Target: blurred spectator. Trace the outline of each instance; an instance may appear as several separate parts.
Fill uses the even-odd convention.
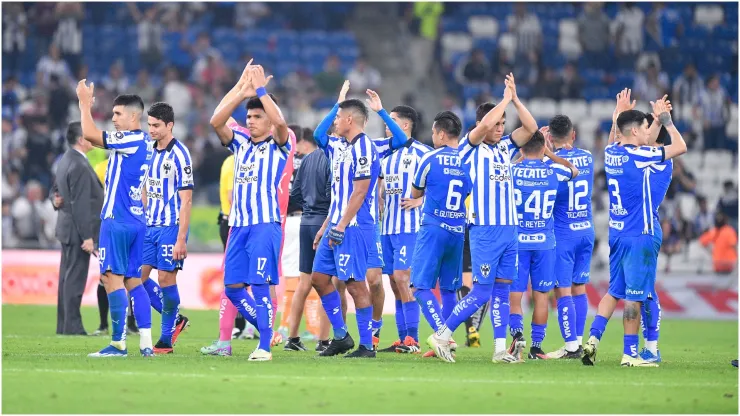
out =
[[[318,90],[324,97],[337,95],[345,79],[344,75],[340,71],[340,60],[334,55],[330,55],[325,62],[324,70],[316,75],[314,77]]]
[[[644,38],[643,29],[645,17],[643,11],[634,3],[620,3],[620,9],[615,18],[615,39],[616,51],[620,61],[630,66],[634,65],[634,61],[639,53],[643,50]]]
[[[56,3],[46,2],[41,2],[39,3],[34,3],[31,8],[29,14],[29,21],[33,22],[35,28],[34,31],[36,35],[37,43],[37,49],[43,51],[47,50],[57,27],[56,7]]]
[[[159,10],[158,5],[153,5],[146,9],[143,15],[139,10],[135,3],[127,3],[131,14],[137,24],[138,42],[138,48],[141,64],[147,69],[151,71],[155,70],[161,62],[163,54],[164,46],[162,38],[164,28],[162,23],[158,20]]]
[[[235,26],[239,29],[251,29],[256,27],[258,22],[271,14],[270,8],[263,2],[237,2],[235,8]]]
[[[65,81],[71,77],[72,72],[70,70],[68,63],[61,59],[60,49],[56,44],[52,44],[49,48],[49,53],[40,59],[37,65],[36,70],[44,76],[42,77],[43,85],[48,85],[51,75],[54,74],[58,76],[60,80]]]
[[[415,35],[411,42],[410,54],[416,80],[417,86],[424,84],[429,72],[434,55],[434,48],[437,40],[440,23],[440,18],[445,8],[443,2],[417,2],[413,4],[413,15],[410,16],[409,27],[411,33]]]
[[[17,178],[17,173],[23,169],[23,163],[26,157],[26,143],[27,133],[25,129],[19,126],[15,128],[11,119],[3,117],[2,122],[2,159],[4,171],[14,171]],[[7,188],[3,188],[3,198],[6,197]]]
[[[514,62],[504,48],[498,48],[497,52],[494,56],[492,67],[492,72],[495,78],[495,84],[503,85],[505,76],[514,71]]]
[[[464,80],[468,83],[477,84],[479,83],[489,85],[491,74],[491,68],[485,57],[483,52],[479,49],[473,49],[469,61],[464,65],[463,76]]]
[[[200,68],[207,66],[207,61],[210,55],[219,52],[212,47],[209,35],[202,31],[197,37],[194,45],[188,45],[186,41],[186,37],[184,36],[181,42],[181,46],[183,49],[188,50],[191,57],[195,64],[193,68],[196,68],[191,75],[193,80],[197,80],[197,75],[199,72]]]
[[[675,104],[695,106],[698,102],[703,88],[703,81],[697,72],[695,65],[692,63],[688,63],[684,68],[683,73],[675,79],[670,100]]]
[[[26,183],[25,190],[25,194],[16,199],[11,206],[10,212],[13,219],[13,228],[21,246],[32,248],[41,247],[50,247],[54,239],[54,230],[56,219],[56,215],[50,200],[44,197],[44,190],[39,182],[32,180]]]
[[[600,69],[607,69],[609,61],[609,56],[607,52],[611,42],[609,30],[609,17],[603,12],[603,3],[585,3],[581,14],[578,19],[579,39],[585,60],[592,67]]]
[[[25,143],[25,153],[27,156],[23,166],[23,183],[33,179],[38,180],[43,186],[47,187],[50,185],[51,173],[51,165],[55,156],[53,143],[50,134],[50,129],[45,117],[36,117],[28,121],[29,125],[28,134]]]
[[[369,65],[363,57],[360,57],[352,68],[347,74],[347,78],[350,82],[350,91],[356,94],[364,95],[367,89],[378,90],[381,84],[381,76],[378,70]]]
[[[700,236],[710,229],[713,225],[714,219],[714,211],[710,210],[706,197],[699,195],[696,199],[698,207],[698,210],[693,221],[692,227],[693,229],[692,234],[697,237]]]
[[[192,96],[189,87],[180,80],[179,73],[176,68],[168,68],[165,77],[165,81],[162,93],[162,101],[169,103],[173,108],[175,116],[175,126],[172,131],[176,137],[185,137],[187,130],[184,122],[191,110],[192,102]]]
[[[449,93],[444,96],[442,103],[442,111],[450,111],[456,115],[462,120],[464,115],[463,110],[458,103],[455,97]]]
[[[533,50],[538,52],[541,51],[542,41],[542,27],[536,15],[527,11],[527,5],[524,3],[514,3],[513,8],[514,14],[507,17],[507,23],[508,31],[512,33],[516,36],[516,42],[517,60],[526,58],[527,51]]]
[[[11,208],[11,201],[3,198],[2,203],[2,248],[12,248],[17,246],[17,239],[13,225],[13,218]],[[6,186],[4,175],[3,177],[3,186]]]
[[[2,20],[2,48],[3,54],[7,60],[4,69],[7,67],[11,74],[16,74],[20,71],[23,53],[26,49],[27,19],[22,3],[9,3],[4,4]]]
[[[666,194],[666,199],[671,200],[675,199],[678,193],[694,194],[696,187],[696,183],[695,176],[685,168],[684,162],[678,158],[674,159],[673,168],[672,179]]]
[[[2,113],[3,117],[10,117],[11,119],[15,119],[19,112],[20,104],[26,97],[27,92],[19,82],[16,77],[11,75],[5,79],[2,88]]]
[[[664,271],[665,273],[669,273],[671,260],[674,254],[680,253],[682,249],[681,226],[682,221],[680,212],[675,206],[673,210],[664,209],[661,205],[661,211],[663,211],[662,216],[661,227],[663,235],[663,239],[660,251],[666,255],[666,263]]]
[[[103,78],[102,85],[113,94],[117,96],[128,92],[129,82],[128,78],[124,72],[123,63],[120,59],[110,66],[108,75]]]
[[[729,146],[732,142],[726,140],[725,134],[725,130],[728,118],[730,100],[726,91],[720,84],[719,76],[715,74],[710,77],[706,83],[706,87],[699,96],[699,105],[701,110],[704,138],[704,149],[721,149],[723,148],[737,152],[736,146],[737,142],[734,142],[734,146]]]
[[[738,222],[738,191],[733,181],[725,181],[723,185],[723,193],[720,197],[716,210],[716,211],[724,214],[729,220],[730,225],[737,228]]]
[[[671,7],[666,7],[665,3],[654,3],[653,9],[648,17],[647,27],[646,25],[647,32],[656,42],[662,48],[671,48],[677,46],[677,38],[683,35],[683,25],[681,21],[681,17],[678,11]]]
[[[296,71],[289,74],[282,80],[280,80],[286,95],[290,97],[294,97],[301,96],[307,98],[311,103],[317,96],[316,83],[307,70],[303,67],[299,67]]]
[[[542,73],[542,67],[539,54],[534,51],[530,51],[527,55],[527,60],[519,62],[514,69],[514,73],[516,77],[517,84],[522,85],[526,85],[530,87],[534,87],[538,81]]]
[[[206,57],[206,59],[195,66],[193,70],[194,72],[195,80],[202,86],[206,86],[212,88],[222,80],[227,79],[229,75],[229,71],[224,62],[221,55],[218,51],[214,51]]]
[[[653,101],[661,97],[668,92],[669,86],[669,77],[663,72],[659,72],[657,66],[651,61],[644,73],[642,72],[636,75],[632,92],[635,99],[647,101]]]
[[[558,99],[574,99],[581,98],[581,91],[583,83],[576,70],[575,66],[571,63],[567,63],[563,68],[562,81],[560,88],[560,94],[557,95]]]
[[[702,235],[699,240],[703,247],[711,248],[712,254],[713,268],[716,273],[727,274],[734,272],[738,260],[737,255],[737,233],[735,229],[729,225],[727,216],[720,212],[715,215],[714,227]]]
[[[19,110],[21,115],[23,118],[36,117],[46,117],[49,112],[47,94],[40,88],[35,88],[31,93],[31,99],[22,103]]]
[[[142,69],[138,72],[135,86],[135,90],[137,94],[141,97],[144,103],[148,106],[156,101],[157,92],[155,88],[151,83],[149,73],[146,69]]]
[[[536,97],[543,98],[559,99],[560,93],[561,81],[555,71],[551,68],[546,68],[542,77],[540,77],[533,95]]]
[[[56,7],[56,14],[58,22],[57,28],[54,34],[54,43],[58,45],[64,60],[67,62],[72,73],[76,72],[81,62],[83,40],[81,27],[84,14],[82,3],[74,2],[59,2]]]
[[[67,89],[65,84],[62,84],[56,75],[51,76],[49,91],[49,118],[50,126],[52,130],[60,129],[66,126],[68,120],[69,108],[72,101],[72,97]]]

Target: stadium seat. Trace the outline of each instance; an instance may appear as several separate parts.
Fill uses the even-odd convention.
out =
[[[611,120],[614,110],[615,106],[615,102],[612,100],[595,100],[590,103],[589,110],[589,114],[593,120]]]
[[[454,33],[446,33],[442,35],[441,40],[443,55],[443,62],[448,63],[453,54],[461,52],[468,52],[471,50],[473,42],[471,37],[468,34],[460,32],[456,32]]]
[[[578,39],[578,24],[576,20],[572,19],[562,19],[559,23],[559,35],[561,38]]]
[[[509,33],[503,33],[499,38],[499,47],[505,50],[508,56],[514,56],[516,50],[517,44],[516,38],[513,34]]]
[[[560,101],[559,106],[558,113],[568,116],[574,124],[578,124],[582,120],[588,117],[588,107],[587,103],[583,100],[575,100],[568,99]]]
[[[555,100],[549,99],[536,98],[529,100],[527,107],[532,115],[536,118],[541,118],[548,119],[552,117],[557,114],[557,106]]]
[[[494,17],[488,16],[471,16],[468,20],[468,29],[473,38],[496,38],[499,29],[498,22]]]
[[[698,24],[710,27],[711,28],[722,23],[724,20],[724,12],[722,7],[717,5],[705,5],[701,4],[696,6],[694,17],[694,21]]]

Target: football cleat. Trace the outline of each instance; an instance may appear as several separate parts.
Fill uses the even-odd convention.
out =
[[[591,336],[587,342],[583,347],[583,356],[581,360],[584,365],[591,366],[595,364],[596,359],[595,359],[597,351],[599,341],[595,336]]]
[[[231,343],[226,344],[221,342],[222,341],[215,341],[209,346],[201,348],[201,352],[203,355],[226,356],[231,356],[232,354]]]
[[[190,323],[188,318],[183,315],[178,315],[175,326],[175,329],[172,335],[172,346],[174,346],[179,336],[189,327]]]
[[[455,359],[451,351],[450,346],[450,342],[446,340],[441,339],[434,333],[427,338],[427,344],[433,351],[436,357],[442,360],[447,362],[454,363]]]
[[[263,350],[258,348],[251,353],[248,358],[248,361],[270,361],[272,360],[272,356],[271,352]]]
[[[127,357],[127,349],[120,349],[112,345],[109,345],[104,348],[98,352],[88,354],[88,357],[93,358],[121,357]]]
[[[344,356],[344,358],[376,358],[376,351],[368,349],[363,345],[359,345],[358,349]]]
[[[307,351],[306,347],[302,342],[300,338],[288,338],[284,346],[284,351]]]
[[[506,352],[510,355],[514,356],[518,361],[523,361],[523,352],[526,347],[526,341],[521,332],[517,332],[514,336],[510,345]]]
[[[152,349],[150,348],[143,348],[145,349],[140,349],[140,354],[141,352],[142,357],[153,357],[154,355],[154,353]]]
[[[583,355],[583,349],[580,345],[577,350],[572,352],[566,350],[565,345],[559,349],[555,351],[546,354],[547,359],[580,359]]]
[[[352,338],[348,332],[345,337],[339,340],[335,339],[331,340],[327,348],[319,353],[319,356],[325,357],[338,355],[343,354],[353,349],[355,344]]]
[[[325,340],[321,341],[317,341],[316,347],[315,350],[317,352],[321,352],[328,348],[330,342],[328,341],[330,340]]]
[[[492,362],[497,364],[501,363],[508,364],[515,364],[524,362],[520,358],[509,353],[505,349],[494,354],[492,358]]]
[[[547,354],[539,347],[531,347],[528,356],[529,359],[540,360],[544,360],[548,359]]]
[[[398,353],[416,354],[421,352],[421,350],[418,342],[411,337],[407,336],[404,340],[403,344],[397,346],[395,351]]]
[[[456,352],[457,348],[457,344],[454,339],[450,338],[449,343],[449,347],[451,352]]]
[[[172,354],[173,352],[173,347],[170,345],[160,340],[159,340],[154,347],[153,352],[157,355]]]
[[[650,362],[660,363],[662,361],[660,352],[658,349],[657,354],[658,355],[654,355],[651,351],[646,348],[643,348],[639,355],[640,358],[645,361]]]
[[[379,343],[379,337],[378,337],[374,335],[373,334],[372,339],[373,350],[377,351]]]
[[[97,336],[105,336],[109,335],[109,331],[108,327],[101,327],[97,329],[90,335]]]
[[[480,343],[480,335],[478,331],[477,331],[475,327],[470,327],[468,331],[466,342],[466,345],[469,347],[476,348],[480,348],[481,344]]]
[[[398,347],[402,345],[401,340],[395,340],[392,345],[386,348],[382,349],[378,349],[377,352],[398,352],[396,351],[397,347]]]
[[[654,362],[649,362],[644,360],[639,357],[632,357],[628,355],[624,354],[622,358],[621,365],[623,367],[658,367],[659,365]]]
[[[272,334],[271,343],[271,347],[273,347],[277,346],[283,342],[283,338],[282,334],[278,331],[273,331]]]

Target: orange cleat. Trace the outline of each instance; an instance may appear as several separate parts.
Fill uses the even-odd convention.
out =
[[[403,345],[399,345],[396,349],[397,354],[398,353],[417,354],[421,352],[420,346],[418,342],[411,337],[406,335]]]
[[[175,325],[175,329],[172,336],[172,345],[174,346],[180,334],[185,331],[188,326],[189,328],[189,319],[182,315],[178,315],[178,317]]]
[[[377,352],[396,352],[396,349],[397,347],[402,345],[400,339],[395,341],[394,341],[392,345],[388,347],[383,349],[377,350]]]

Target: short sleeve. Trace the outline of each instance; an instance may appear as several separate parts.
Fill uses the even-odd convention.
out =
[[[393,150],[391,146],[391,142],[392,138],[380,138],[371,140],[375,146],[378,153],[378,158],[382,159],[392,154]]]
[[[232,139],[226,146],[232,153],[236,153],[241,146],[246,143],[250,142],[250,137],[246,134],[241,131],[232,128],[233,135]]]
[[[553,170],[557,177],[558,182],[566,182],[572,180],[573,174],[571,169],[563,165],[554,162],[549,165]]]
[[[277,145],[278,149],[284,153],[286,155],[290,155],[291,152],[294,147],[293,142],[294,144],[296,139],[295,137],[295,133],[291,130],[289,128],[289,136],[287,141],[282,145]]]
[[[135,153],[142,145],[146,145],[146,135],[137,131],[103,131],[103,140],[104,148],[107,149],[112,150],[118,153],[129,154]]]
[[[416,189],[422,190],[426,188],[426,184],[429,172],[430,172],[432,159],[431,156],[431,151],[423,156],[420,162],[415,175],[414,180],[412,184]]]
[[[461,163],[466,163],[472,155],[477,146],[474,146],[469,140],[469,132],[460,140],[458,145],[459,153],[461,159]]]
[[[372,174],[373,153],[372,150],[373,143],[369,140],[364,140],[356,146],[353,146],[351,154],[352,154],[354,170],[353,181],[371,178]]]
[[[663,162],[665,159],[665,149],[662,147],[641,146],[636,148],[625,147],[631,158],[635,163],[636,167],[641,168],[645,168],[654,164]]]
[[[177,186],[178,190],[187,189],[193,189],[194,183],[192,161],[188,149],[183,147],[184,148],[176,148],[175,153],[175,162],[177,169],[178,178],[177,179]]]

